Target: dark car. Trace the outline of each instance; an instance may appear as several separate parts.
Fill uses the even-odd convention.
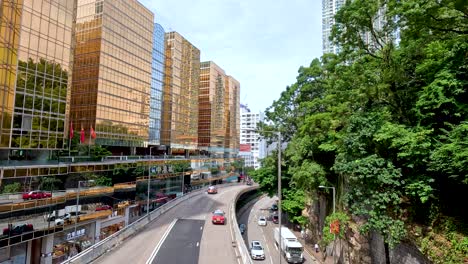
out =
[[[278,205],[277,204],[273,204],[270,209],[272,211],[278,211]]]
[[[240,224],[239,227],[239,229],[242,235],[245,233],[246,229],[246,225],[244,224]]]

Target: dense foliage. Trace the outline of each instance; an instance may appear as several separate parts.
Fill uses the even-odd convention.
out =
[[[465,200],[468,184],[468,4],[462,0],[380,0],[353,0],[346,3],[337,14],[332,38],[342,51],[338,54],[326,54],[319,59],[314,59],[308,67],[300,67],[296,83],[288,87],[266,112],[267,122],[261,126],[280,128],[288,145],[284,152],[283,168],[284,188],[312,197],[320,185],[337,186],[340,208],[365,221],[361,231],[378,231],[391,248],[407,236],[407,223],[414,222],[430,226],[442,215],[448,215],[466,222],[467,216],[460,201]],[[270,156],[254,177],[268,193],[275,193],[276,163],[269,161]],[[376,26],[374,19],[383,16],[384,25]],[[296,209],[283,208],[289,213],[297,213]],[[366,36],[371,42],[364,41],[362,36]]]

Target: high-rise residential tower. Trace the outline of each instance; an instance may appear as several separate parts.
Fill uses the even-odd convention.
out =
[[[193,45],[177,32],[170,32],[165,34],[165,66],[163,96],[163,104],[161,130],[161,145],[165,145],[170,153],[175,154],[186,154],[188,151],[197,149],[198,143],[198,105],[200,61],[200,50]]]
[[[265,142],[256,131],[258,122],[263,121],[263,114],[259,113],[254,113],[249,109],[247,105],[240,104],[240,142],[241,146],[247,149],[245,146],[250,146],[250,151],[252,154],[253,160],[245,166],[251,166],[256,169],[261,166],[260,159],[264,157],[265,153]],[[246,150],[243,151],[246,152]]]
[[[123,147],[133,150],[137,147],[145,147],[149,140],[151,72],[152,56],[153,48],[154,14],[136,0],[78,0],[76,35],[77,42],[75,49],[73,80],[70,111],[74,128],[78,131],[84,130],[87,143]],[[93,136],[92,129],[97,133]]]
[[[335,45],[331,42],[329,38],[330,38],[333,26],[335,23],[334,17],[337,12],[344,4],[346,0],[322,0],[322,47],[323,53],[338,53],[339,47]]]
[[[153,45],[152,57],[151,84],[150,109],[149,136],[149,143],[152,145],[160,145],[161,116],[162,104],[162,95],[164,78],[165,48],[165,34],[164,30],[162,26],[156,23],[154,26]]]
[[[0,160],[5,160],[11,158],[18,159],[39,157],[43,152],[45,160],[48,151],[66,148],[68,113],[67,105],[69,100],[73,57],[71,51],[75,21],[76,3],[72,0],[55,1],[37,0],[31,1],[13,0],[7,1],[0,1],[0,25],[1,29],[0,38]]]

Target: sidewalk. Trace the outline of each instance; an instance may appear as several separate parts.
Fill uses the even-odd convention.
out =
[[[304,250],[308,252],[309,254],[310,255],[316,259],[313,260],[317,262],[315,263],[326,264],[333,264],[333,257],[328,255],[325,261],[323,261],[323,255],[320,249],[318,253],[316,253],[314,248],[314,244],[309,241],[305,241],[305,239],[303,239],[300,232],[291,229],[292,231],[303,245],[304,246]]]

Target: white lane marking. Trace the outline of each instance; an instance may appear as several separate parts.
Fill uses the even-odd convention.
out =
[[[156,256],[157,253],[167,237],[173,227],[177,221],[179,219],[175,218],[171,223],[168,228],[163,235],[161,239],[154,249],[150,256],[146,262],[146,264],[151,264]]]
[[[196,247],[199,247],[199,242],[197,242]]]

